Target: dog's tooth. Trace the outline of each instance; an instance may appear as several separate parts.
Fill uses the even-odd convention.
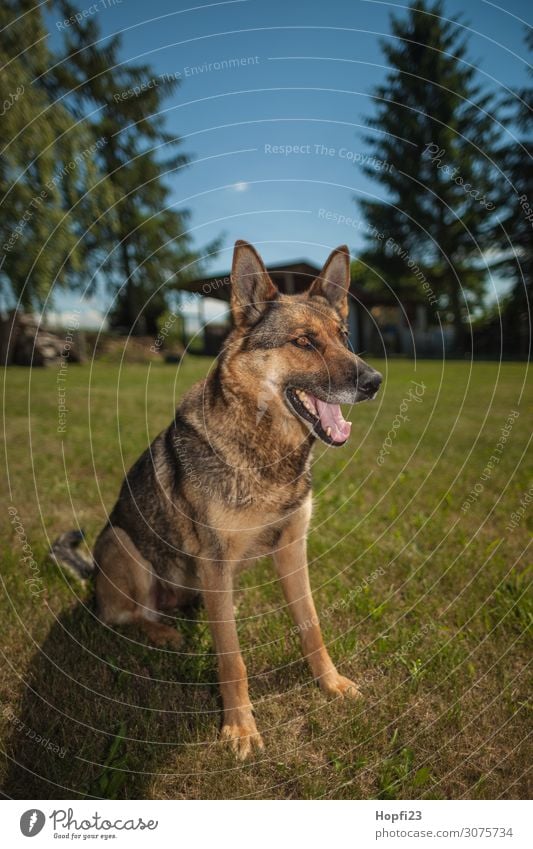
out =
[[[332,430],[330,426],[328,426],[326,430],[326,435],[329,437],[331,437],[331,434]]]

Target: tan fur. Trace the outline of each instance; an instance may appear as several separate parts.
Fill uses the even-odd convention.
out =
[[[307,536],[309,521],[311,514],[311,498],[309,498],[287,526],[281,536],[278,548],[273,555],[276,568],[290,612],[299,632],[304,656],[308,662],[312,672],[322,689],[331,694],[339,696],[345,694],[355,697],[359,694],[356,685],[351,681],[338,673],[324,645],[317,614],[311,592],[307,562]]]
[[[182,641],[181,635],[174,628],[158,622],[159,611],[168,607],[174,608],[181,599],[170,589],[174,603],[163,605],[158,597],[158,582],[150,563],[144,559],[129,537],[122,529],[109,527],[100,536],[95,547],[94,556],[99,565],[95,581],[96,596],[99,604],[99,616],[105,624],[138,624],[154,644],[161,646],[168,644],[176,648],[180,648]]]
[[[150,446],[128,473],[117,502],[94,548],[98,612],[107,624],[137,623],[157,645],[180,646],[178,631],[160,621],[161,612],[186,604],[200,592],[213,636],[224,708],[222,737],[230,742],[240,758],[264,746],[252,713],[245,666],[238,642],[233,599],[235,576],[261,556],[272,553],[278,576],[312,674],[324,691],[335,696],[357,696],[357,686],[338,673],[323,642],[308,576],[306,542],[311,511],[310,452],[317,433],[289,406],[287,387],[303,385],[329,403],[358,402],[364,379],[380,382],[380,375],[347,349],[342,327],[347,311],[346,297],[349,280],[349,253],[344,246],[333,253],[308,293],[291,297],[279,295],[254,248],[237,242],[232,275],[232,308],[235,325],[213,373],[184,396],[173,422]],[[312,335],[313,349],[301,350],[298,337]]]

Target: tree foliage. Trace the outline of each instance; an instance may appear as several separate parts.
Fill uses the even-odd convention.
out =
[[[500,225],[495,232],[495,241],[503,254],[497,265],[497,272],[514,281],[510,291],[492,310],[492,324],[501,324],[504,337],[504,350],[510,354],[527,355],[530,349],[533,290],[533,86],[526,86],[504,100],[502,105],[505,110],[511,138],[499,151],[499,162],[504,177],[499,182]],[[524,39],[529,50],[533,50],[533,31],[529,28]],[[530,64],[528,73],[533,77],[533,71]]]
[[[25,0],[8,0],[1,6],[0,79],[4,90],[15,95],[4,103],[4,139],[8,140],[0,156],[0,191],[3,199],[0,226],[4,257],[0,274],[7,300],[19,300],[22,307],[41,307],[52,287],[73,286],[90,295],[102,280],[113,299],[112,318],[116,325],[131,332],[157,332],[157,317],[165,309],[168,292],[191,274],[197,256],[187,231],[188,212],[172,205],[169,181],[189,160],[180,150],[180,139],[166,133],[161,105],[179,84],[174,79],[157,76],[149,64],[122,63],[120,37],[104,39],[94,18],[76,15],[77,9],[69,0],[53,0],[53,6],[70,25],[64,28],[62,50],[55,55],[49,48],[40,6]],[[216,245],[209,245],[206,252],[214,252]]]
[[[389,68],[384,83],[373,92],[375,114],[368,124],[375,131],[365,138],[375,158],[385,163],[376,169],[370,165],[364,170],[384,188],[386,198],[360,200],[370,231],[369,244],[362,258],[387,277],[393,287],[418,294],[422,302],[426,294],[410,271],[414,265],[421,269],[431,291],[437,293],[439,309],[455,323],[457,348],[463,348],[463,323],[469,311],[481,303],[485,288],[486,252],[491,245],[496,204],[493,194],[494,155],[498,136],[498,127],[491,111],[494,107],[492,96],[483,92],[477,80],[475,67],[467,61],[467,40],[457,23],[445,19],[442,4],[418,2],[411,6],[406,16],[391,16],[392,37],[381,44]]]
[[[86,256],[82,233],[84,217],[89,213],[93,214],[108,199],[104,186],[99,184],[99,174],[93,158],[94,136],[90,128],[78,123],[63,103],[52,98],[45,82],[45,75],[52,62],[52,55],[46,44],[46,32],[39,7],[28,0],[5,0],[0,7],[0,84],[3,92],[2,113],[2,146],[0,150],[0,243],[2,254],[0,277],[5,302],[31,308],[42,305],[52,286],[66,287],[83,268]]]
[[[113,203],[99,222],[99,246],[107,251],[105,257],[99,252],[106,283],[115,297],[112,319],[115,324],[134,332],[157,331],[157,317],[165,307],[166,285],[176,285],[176,272],[182,268],[181,280],[196,258],[187,231],[188,212],[173,208],[167,178],[187,165],[188,158],[179,151],[180,139],[167,134],[161,113],[164,100],[176,90],[179,81],[168,76],[157,76],[148,64],[122,63],[120,57],[120,39],[116,36],[104,41],[94,18],[77,21],[65,31],[66,60],[56,74],[60,84],[82,113],[89,111],[94,133],[106,142],[98,153],[98,167],[113,191]],[[75,10],[70,2],[60,0],[59,5],[66,19],[72,17]]]

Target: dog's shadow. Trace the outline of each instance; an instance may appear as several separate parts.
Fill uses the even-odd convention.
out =
[[[3,791],[8,798],[149,798],[154,777],[166,768],[182,747],[214,738],[219,714],[216,682],[216,668],[205,623],[197,623],[195,610],[180,614],[188,621],[179,628],[186,633],[182,651],[159,649],[147,645],[141,634],[131,629],[112,630],[98,622],[91,607],[78,604],[57,618],[43,643],[35,653],[24,678],[20,707],[4,713],[11,731],[7,746],[9,765]]]

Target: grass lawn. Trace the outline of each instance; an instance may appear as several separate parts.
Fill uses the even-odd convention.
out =
[[[7,442],[5,504],[1,512],[2,557],[0,718],[5,752],[2,762],[4,794],[19,798],[527,798],[531,753],[526,741],[531,727],[530,646],[527,633],[533,610],[527,569],[533,514],[532,469],[526,454],[531,433],[532,396],[524,364],[483,364],[400,361],[372,362],[386,374],[379,400],[352,410],[353,430],[349,445],[339,450],[316,446],[314,465],[315,509],[309,546],[311,578],[327,644],[341,672],[358,680],[364,697],[356,702],[327,700],[310,680],[269,562],[262,561],[240,579],[237,600],[238,623],[258,725],[266,744],[265,754],[241,765],[217,739],[221,713],[209,633],[201,611],[196,622],[179,623],[187,637],[181,654],[150,647],[136,630],[109,630],[95,621],[91,592],[45,560],[48,542],[63,530],[81,525],[91,544],[114,502],[123,474],[158,431],[167,425],[182,391],[205,373],[211,361],[189,357],[184,365],[68,366],[65,382],[65,433],[58,433],[58,370],[9,369],[5,373],[4,411]]]

